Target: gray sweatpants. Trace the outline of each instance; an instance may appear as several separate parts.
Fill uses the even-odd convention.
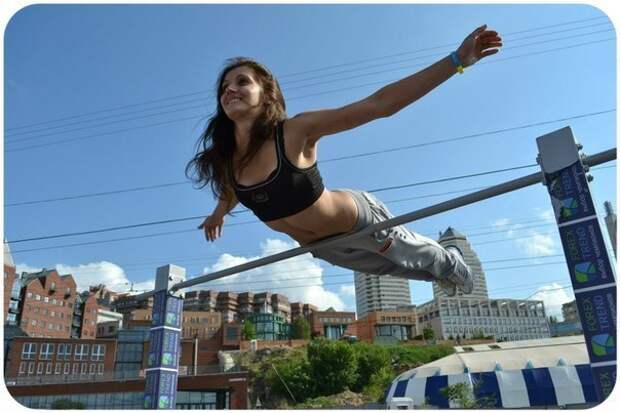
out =
[[[455,258],[434,240],[412,232],[403,226],[396,226],[347,242],[341,246],[321,248],[312,252],[313,256],[324,260],[332,264],[351,269],[355,271],[379,275],[385,274],[417,280],[431,281],[435,278],[443,278],[452,272],[456,264]],[[358,220],[352,232],[356,232],[369,225],[377,223],[393,217],[384,204],[369,193],[362,191],[345,189],[338,190],[351,194],[358,208]]]

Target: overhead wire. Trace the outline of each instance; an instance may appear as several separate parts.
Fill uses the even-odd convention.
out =
[[[154,99],[138,103],[100,110],[36,123],[22,126],[7,128],[7,132],[20,129],[24,129],[40,125],[45,125],[71,119],[126,109],[126,108],[152,104],[182,98],[193,96],[209,92],[209,90],[202,90],[194,92],[181,94],[159,99]],[[338,67],[344,67],[374,61],[432,50],[449,47],[459,46],[457,42],[437,46],[370,58],[328,66],[300,72],[278,75],[279,80],[304,74],[314,73],[327,70]],[[610,23],[606,15],[598,17],[581,19],[550,25],[540,26],[502,34],[504,39],[509,39],[512,35],[537,31],[557,27],[597,20],[605,19],[607,21],[593,25],[577,27],[564,30],[561,32],[577,30]],[[558,32],[552,32],[548,33],[540,33],[536,35],[537,37],[560,33]],[[283,80],[282,85],[288,82]],[[210,98],[214,96],[212,92]],[[518,38],[513,41],[518,41]],[[102,120],[100,118],[95,120]]]
[[[138,228],[156,225],[180,222],[199,219],[203,219],[205,216],[186,217],[125,225],[98,229],[67,233],[41,236],[20,239],[4,242],[11,244],[69,237],[86,235]],[[370,190],[367,192],[379,192],[387,190],[398,189],[448,181],[453,180],[458,180],[478,176],[537,166],[538,165],[534,164],[498,170],[457,176],[448,178],[443,178],[438,180],[424,181],[403,185],[379,188]],[[16,253],[57,248],[96,244],[99,241],[95,241],[87,243],[69,244],[56,247],[47,247],[24,250],[18,250],[12,252]],[[236,226],[262,222],[255,219],[255,221],[245,221],[241,223],[228,223],[224,227]],[[160,235],[170,235],[195,231],[191,230],[171,231],[160,233]],[[159,234],[150,234],[151,235],[136,237],[128,237],[125,239],[137,239],[156,236]],[[104,242],[120,241],[124,238],[118,238],[113,240],[101,241]]]
[[[170,120],[165,122],[159,122],[154,124],[131,127],[114,131],[99,133],[52,142],[12,149],[6,149],[5,152],[14,152],[43,147],[82,140],[100,136],[105,136],[111,134],[119,133],[131,130],[143,129],[147,127],[160,126],[166,124],[174,123],[197,118],[186,118]],[[575,45],[539,52],[531,52],[527,55],[515,56],[503,59],[496,59],[497,62],[519,57],[523,57],[560,50],[597,43],[603,41],[613,40],[613,38],[591,42],[587,42]],[[568,36],[570,37],[545,41],[540,41],[535,43],[510,47],[510,49],[535,45],[552,41],[563,40],[577,36]],[[293,100],[327,93],[331,93],[342,90],[338,89],[309,95],[288,98],[288,100]],[[359,88],[367,85],[356,86],[352,88],[345,88],[344,90]],[[360,75],[344,79],[343,78],[337,79],[340,81],[358,77]],[[385,83],[390,81],[384,80],[379,83]],[[487,63],[492,62],[481,62],[480,65]],[[378,83],[377,81],[370,84]],[[397,69],[389,69],[392,71]],[[587,34],[577,35],[582,36]],[[328,83],[332,81],[325,81]],[[606,31],[612,31],[612,29]],[[407,68],[411,68],[409,65]],[[9,145],[11,142],[7,142]]]

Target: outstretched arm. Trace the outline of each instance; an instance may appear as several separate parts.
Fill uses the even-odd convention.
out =
[[[449,55],[417,73],[383,87],[372,95],[362,100],[337,109],[315,111],[302,113],[289,120],[290,126],[295,128],[300,136],[304,136],[306,140],[306,145],[313,145],[320,137],[351,129],[379,118],[390,116],[422,97],[456,73],[457,68]],[[502,46],[502,40],[496,31],[487,30],[484,24],[466,37],[456,52],[463,67],[470,66],[480,59],[498,52],[498,48]]]
[[[224,216],[235,207],[239,201],[233,193],[232,198],[228,200],[221,199],[214,210],[211,215],[207,216],[203,222],[199,225],[198,229],[203,229],[205,234],[206,241],[213,241],[221,236],[224,223]]]

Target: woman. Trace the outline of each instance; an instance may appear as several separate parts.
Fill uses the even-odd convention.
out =
[[[328,190],[324,186],[316,164],[318,142],[322,137],[351,129],[376,119],[390,116],[423,96],[457,72],[498,51],[502,44],[498,32],[487,30],[485,24],[470,34],[456,51],[420,72],[384,87],[365,99],[337,109],[315,111],[302,113],[290,119],[286,117],[284,99],[277,81],[264,66],[252,60],[243,58],[231,59],[219,75],[217,110],[200,139],[198,153],[187,165],[186,174],[203,187],[208,184],[219,201],[215,209],[200,226],[209,242],[221,236],[225,216],[240,202],[273,230],[285,233],[303,245],[341,233],[353,232],[392,216],[383,204],[367,192],[352,190]],[[457,286],[466,294],[473,290],[473,276],[456,247],[445,249],[432,240],[398,226],[346,244],[341,247],[315,250],[313,255],[336,265],[371,274],[383,274],[436,282],[450,296],[455,295]]]

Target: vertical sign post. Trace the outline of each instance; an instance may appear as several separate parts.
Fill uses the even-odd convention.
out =
[[[185,279],[185,269],[174,265],[167,265],[157,269],[157,273],[152,315],[152,327],[150,331],[150,341],[146,374],[144,409],[175,409],[179,362],[181,351],[180,341],[181,337],[182,313],[183,302],[181,298],[171,294],[169,290],[171,286]]]
[[[567,127],[537,138],[539,160],[543,172],[545,184],[550,195],[574,291],[577,306],[582,325],[598,399],[601,403],[612,391],[616,378],[616,285],[614,273],[605,244],[588,185],[587,166],[583,166],[571,129]]]

